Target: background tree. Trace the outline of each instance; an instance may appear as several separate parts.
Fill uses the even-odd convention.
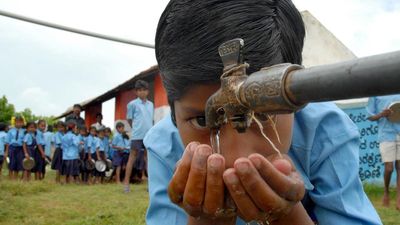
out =
[[[9,103],[5,95],[2,96],[4,97],[0,98],[0,122],[9,123],[10,123],[12,116],[14,116],[15,112],[15,109],[14,105]]]

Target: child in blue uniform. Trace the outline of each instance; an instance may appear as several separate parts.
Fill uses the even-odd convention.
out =
[[[60,121],[57,124],[57,128],[58,130],[54,136],[53,137],[53,144],[55,148],[55,150],[52,161],[51,168],[51,169],[56,170],[56,183],[60,183],[60,178],[62,166],[62,138],[66,130],[66,126],[64,122]]]
[[[96,161],[99,160],[101,160],[105,162],[106,158],[106,153],[105,153],[108,140],[106,143],[105,140],[105,128],[103,127],[99,127],[98,132],[98,134],[96,146]],[[102,172],[95,170],[94,177],[95,175],[95,183],[102,183],[104,182],[105,172]]]
[[[108,159],[112,160],[113,153],[113,149],[111,147],[111,135],[112,133],[110,128],[108,127],[106,127],[104,132],[105,132],[103,141],[104,141],[106,155]]]
[[[0,178],[2,174],[2,170],[4,159],[4,155],[6,144],[7,133],[5,132],[6,128],[6,124],[4,123],[0,123]]]
[[[85,183],[87,182],[87,171],[84,164],[85,159],[86,155],[86,151],[87,133],[87,129],[85,126],[81,126],[80,128],[79,126],[79,135],[78,135],[80,142],[79,148],[80,160],[80,167],[81,181]]]
[[[90,130],[90,133],[87,140],[87,160],[90,161],[93,159],[94,160],[96,160],[96,148],[98,140],[97,135],[97,130],[95,126],[91,126],[89,132]],[[88,181],[90,184],[94,183],[94,177],[95,169],[91,171],[88,171]]]
[[[43,170],[45,170],[45,162],[46,158],[45,151],[45,140],[44,135],[46,128],[46,121],[44,120],[39,120],[37,124],[36,136],[37,148],[37,149],[34,156],[35,163],[35,167],[31,170],[36,173],[35,174],[35,180],[39,179],[43,179]]]
[[[249,75],[266,67],[282,63],[301,64],[305,30],[301,15],[290,0],[269,1],[265,0],[208,0],[198,1],[170,0],[160,19],[155,39],[156,57],[171,108],[172,116],[158,123],[147,135],[144,142],[149,152],[149,184],[150,204],[145,224],[152,225],[164,224],[173,225],[187,224],[192,225],[233,225],[253,221],[252,224],[315,224],[311,216],[316,215],[317,223],[327,225],[333,224],[360,225],[381,224],[379,217],[364,192],[358,173],[359,131],[345,113],[331,103],[310,104],[297,113],[272,115],[267,119],[260,118],[263,128],[252,121],[244,133],[237,132],[229,119],[219,130],[220,155],[210,145],[210,136],[215,137],[206,125],[205,106],[207,101],[220,87],[224,68],[217,48],[224,42],[237,38],[244,39],[243,58],[250,66],[245,70]],[[229,56],[232,63],[236,55],[226,53],[237,48],[228,47],[220,52]],[[270,141],[264,139],[263,131]],[[225,196],[229,196],[227,204]]]
[[[10,178],[14,180],[18,178],[19,171],[23,171],[22,161],[24,158],[24,154],[22,144],[23,146],[23,140],[25,132],[25,129],[23,128],[24,124],[24,120],[23,120],[22,116],[17,115],[15,118],[15,127],[10,129],[7,134],[6,144],[6,151],[4,157],[9,157],[9,162]]]
[[[114,149],[113,160],[113,168],[114,166],[116,172],[115,175],[115,180],[118,185],[120,183],[121,175],[121,169],[123,165],[124,158],[126,158],[127,153],[125,152],[129,151],[129,138],[127,139],[123,137],[126,136],[124,129],[124,125],[122,122],[118,122],[116,125],[117,132],[114,137],[112,143],[112,148]]]
[[[23,149],[25,157],[25,158],[29,160],[31,158],[35,160],[35,166],[30,170],[25,170],[24,173],[24,180],[29,182],[31,175],[32,172],[37,172],[33,169],[35,169],[37,163],[35,159],[35,155],[37,154],[37,135],[36,131],[37,127],[35,122],[28,122],[26,128],[26,134],[24,135],[23,144]],[[35,176],[35,181],[39,178]]]
[[[47,160],[46,161],[43,167],[42,166],[42,171],[43,177],[44,179],[46,172],[46,168],[47,162],[51,162],[52,146],[52,142],[54,134],[53,131],[53,127],[52,125],[48,125],[46,132],[43,134],[44,138],[45,145],[44,146],[45,156]]]
[[[62,138],[62,150],[63,148],[62,155],[63,160],[62,163],[62,175],[65,176],[65,182],[70,183],[74,181],[79,184],[79,149],[80,141],[77,135],[78,131],[75,121],[69,121],[67,127],[68,125],[68,130],[66,134]]]

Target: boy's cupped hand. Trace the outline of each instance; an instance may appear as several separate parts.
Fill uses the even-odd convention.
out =
[[[272,155],[266,158],[259,154],[253,154],[246,158],[240,158],[235,161],[233,168],[225,169],[225,158],[221,155],[212,153],[212,148],[208,145],[201,144],[197,142],[189,143],[181,159],[177,164],[176,169],[168,188],[168,193],[171,201],[183,208],[191,217],[197,218],[197,220],[211,220],[226,221],[235,221],[231,219],[239,216],[246,221],[269,221],[277,220],[291,211],[294,205],[302,199],[305,193],[304,184],[300,176],[296,171],[290,159],[285,154],[282,158],[277,155]]]

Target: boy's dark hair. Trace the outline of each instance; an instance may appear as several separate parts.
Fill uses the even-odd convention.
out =
[[[287,62],[297,64],[302,64],[302,52],[305,29],[300,13],[290,0],[203,0],[199,1],[171,0],[162,14],[158,25],[155,42],[156,55],[164,86],[167,92],[169,102],[172,107],[174,101],[180,99],[191,86],[196,84],[218,83],[223,70],[222,62],[218,54],[218,47],[224,42],[236,38],[242,38],[245,44],[243,53],[245,61],[251,65],[246,72],[250,74],[264,67]]]
[[[106,127],[105,130],[107,132],[111,133],[112,132],[110,127]]]
[[[77,125],[77,123],[73,120],[69,120],[67,123],[67,127],[68,131],[72,131]]]
[[[41,119],[39,121],[38,119],[37,125],[41,124],[42,123],[48,124],[47,123],[45,120]]]
[[[145,90],[149,89],[149,85],[148,82],[147,82],[143,80],[137,80],[135,83],[135,89],[147,89]]]
[[[15,121],[20,120],[22,120],[23,122],[24,119],[22,115],[18,114],[16,115],[15,116]]]
[[[33,125],[36,129],[37,125],[34,121],[29,121],[28,123],[27,121],[26,128],[27,128]]]
[[[79,104],[75,104],[74,103],[73,108],[80,108],[82,111],[82,106]]]
[[[5,123],[1,122],[0,123],[0,131],[5,131],[7,126]]]
[[[57,127],[61,126],[65,128],[66,127],[66,123],[62,122],[63,121],[58,121],[57,123]]]
[[[89,131],[95,130],[97,133],[97,129],[96,126],[90,126]]]
[[[53,132],[53,125],[48,125],[47,128],[48,133],[49,132]]]
[[[87,131],[87,127],[85,126],[79,126],[79,130],[82,131],[82,130]]]
[[[102,113],[96,113],[96,118],[100,116],[102,119],[103,117]]]
[[[116,128],[124,127],[124,123],[120,122],[117,122],[116,124]]]

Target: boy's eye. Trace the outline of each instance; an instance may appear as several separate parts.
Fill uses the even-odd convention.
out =
[[[194,126],[196,127],[194,128],[202,129],[206,128],[206,120],[204,116],[199,116],[192,118],[188,121]]]

